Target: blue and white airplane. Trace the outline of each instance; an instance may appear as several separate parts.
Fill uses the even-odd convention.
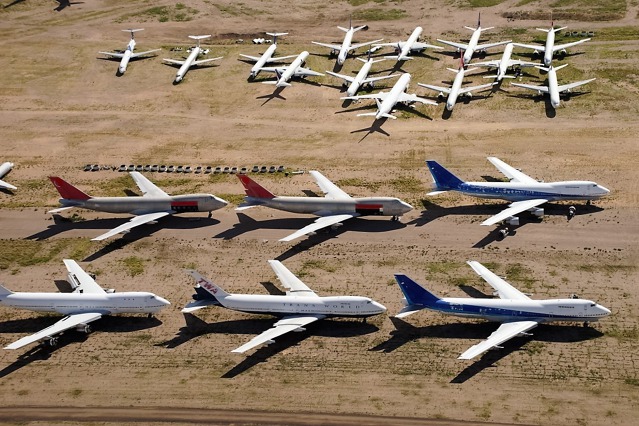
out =
[[[535,217],[543,217],[545,209],[537,207],[549,201],[570,200],[594,200],[607,195],[610,191],[606,188],[591,181],[574,181],[540,182],[512,167],[495,157],[486,157],[493,165],[511,181],[507,182],[465,182],[460,179],[435,161],[431,160],[426,161],[434,180],[436,190],[426,195],[436,195],[451,190],[480,198],[508,200],[512,202],[506,209],[484,221],[480,225],[492,225],[504,221],[510,225],[519,225],[519,219],[513,215],[529,210]]]
[[[541,323],[556,321],[577,321],[586,324],[610,315],[610,310],[592,301],[578,298],[533,300],[490,271],[478,262],[469,260],[468,264],[493,288],[500,299],[462,298],[439,298],[403,274],[394,275],[405,297],[406,305],[396,317],[403,318],[425,308],[450,315],[472,318],[479,318],[502,323],[499,328],[485,340],[473,346],[460,355],[458,359],[471,359],[492,348],[501,348],[501,344],[517,336],[530,335],[526,333]]]

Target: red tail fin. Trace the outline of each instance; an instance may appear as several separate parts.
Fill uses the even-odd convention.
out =
[[[49,177],[52,182],[60,194],[64,199],[77,200],[86,200],[92,197],[78,189],[62,179],[58,177]]]
[[[246,195],[250,197],[259,198],[275,198],[275,196],[270,192],[255,182],[249,177],[247,175],[239,174],[238,177],[245,188]]]

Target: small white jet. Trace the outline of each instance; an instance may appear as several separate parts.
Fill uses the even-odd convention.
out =
[[[413,58],[409,55],[414,52],[422,52],[428,48],[433,49],[443,49],[442,47],[425,43],[419,42],[419,38],[423,31],[423,27],[417,26],[407,40],[394,43],[388,43],[376,44],[372,47],[394,46],[397,54],[396,56],[385,56],[386,59],[394,59],[397,61],[403,61],[412,60]]]
[[[17,189],[17,187],[2,180],[1,179],[2,178],[8,174],[12,169],[15,163],[7,162],[2,163],[0,166],[0,189],[8,189],[13,190]]]
[[[480,22],[481,18],[479,13],[477,28],[465,26],[466,29],[473,31],[471,38],[467,44],[437,39],[438,42],[457,48],[458,52],[463,52],[463,63],[467,65],[471,62],[472,57],[475,52],[485,51],[486,49],[509,43],[511,40],[499,42],[483,44],[478,44],[481,33],[495,27],[481,28]]]
[[[527,336],[527,332],[541,323],[557,321],[577,321],[586,324],[610,315],[610,310],[592,301],[578,298],[533,300],[490,271],[478,262],[470,260],[468,263],[496,292],[500,299],[466,298],[439,298],[403,274],[396,274],[395,278],[404,294],[406,305],[396,317],[403,318],[425,308],[449,315],[471,318],[479,318],[502,323],[487,339],[463,352],[457,359],[469,360],[493,348],[501,349],[501,344],[517,336]]]
[[[554,28],[554,23],[551,22],[551,26],[550,29],[537,28],[537,30],[546,32],[547,34],[545,46],[530,44],[514,43],[515,46],[531,49],[533,49],[535,54],[542,52],[544,53],[543,60],[544,66],[548,67],[550,66],[555,52],[562,51],[565,55],[566,49],[585,42],[591,40],[590,38],[584,39],[578,41],[557,45],[555,45],[555,37],[556,33],[568,27]]]
[[[517,78],[514,76],[507,75],[508,68],[523,67],[535,67],[537,64],[530,62],[515,59],[511,59],[514,43],[508,43],[505,47],[502,56],[500,60],[496,60],[474,63],[473,66],[478,67],[483,67],[496,68],[497,72],[496,76],[483,78],[495,78],[499,83],[505,78]]]
[[[196,271],[192,270],[186,271],[197,281],[195,301],[188,304],[182,311],[186,313],[194,311],[210,305],[220,305],[228,309],[250,313],[275,315],[280,318],[272,328],[255,337],[247,343],[233,350],[234,353],[243,353],[257,346],[273,344],[275,338],[290,332],[303,332],[308,324],[329,317],[355,317],[364,318],[384,313],[387,309],[382,305],[366,297],[354,296],[336,296],[320,297],[293,274],[280,262],[276,260],[268,260],[270,265],[283,285],[287,290],[286,295],[229,294],[220,287],[205,278]]]
[[[201,35],[197,36],[189,35],[188,37],[197,41],[197,46],[193,47],[188,57],[183,61],[164,58],[166,59],[163,60],[172,65],[180,65],[180,67],[176,74],[174,83],[178,83],[181,82],[188,71],[193,66],[198,66],[216,60],[222,59],[222,57],[213,58],[201,60],[196,60],[200,55],[204,54],[200,45],[200,41],[211,37],[211,35]]]
[[[377,112],[369,113],[361,113],[356,116],[373,116],[377,119],[386,118],[396,119],[397,117],[391,114],[393,107],[398,103],[403,103],[407,105],[414,102],[418,102],[431,105],[438,105],[433,101],[419,97],[415,94],[409,94],[405,93],[409,86],[411,75],[407,73],[403,73],[389,92],[382,91],[376,94],[360,95],[343,97],[340,99],[349,99],[353,100],[366,99],[374,99],[378,108]]]
[[[520,87],[531,90],[537,91],[539,95],[548,94],[550,98],[550,103],[554,109],[555,108],[559,107],[561,94],[565,92],[568,93],[573,89],[591,82],[595,80],[596,78],[560,85],[558,85],[556,71],[562,69],[569,64],[565,64],[555,68],[551,64],[548,68],[537,65],[536,68],[540,69],[547,72],[548,86],[541,86],[517,83],[510,83],[514,86]]]
[[[324,74],[316,72],[308,68],[303,67],[309,54],[307,51],[302,51],[290,65],[278,67],[262,67],[262,71],[275,73],[278,79],[274,81],[264,81],[261,83],[266,84],[274,85],[277,87],[287,87],[292,85],[288,81],[295,77],[305,78],[308,76],[323,76]]]
[[[276,33],[278,32],[272,33],[268,32],[265,34],[273,36],[273,43],[268,48],[260,57],[242,54],[239,55],[251,61],[255,62],[255,64],[251,69],[250,74],[248,80],[252,80],[255,79],[264,66],[268,63],[272,63],[284,61],[289,59],[296,58],[298,55],[293,55],[278,57],[273,57],[274,52],[277,48],[277,37],[286,35],[289,33]]]
[[[352,27],[352,18],[349,24],[349,28],[338,26],[338,28],[346,33],[343,41],[341,45],[336,44],[324,43],[312,41],[312,43],[321,46],[326,47],[331,49],[331,54],[333,55],[337,54],[337,65],[343,65],[349,53],[353,50],[382,41],[384,39],[380,39],[364,43],[352,44],[354,33],[363,29],[367,28],[367,25],[356,27]]]
[[[344,87],[346,87],[349,82],[346,92],[349,96],[355,96],[362,85],[366,84],[371,88],[373,88],[376,81],[397,77],[399,74],[376,77],[368,77],[371,67],[374,63],[383,61],[386,59],[374,59],[370,57],[366,60],[360,58],[356,58],[364,63],[355,77],[353,77],[329,71],[326,71],[326,73],[341,79],[345,80]]]
[[[66,315],[61,320],[46,328],[29,336],[24,337],[4,348],[7,349],[17,349],[32,343],[43,340],[50,346],[55,346],[57,342],[57,336],[67,330],[74,328],[87,334],[91,332],[91,328],[88,324],[106,315],[125,313],[146,313],[150,315],[156,313],[170,304],[167,300],[148,292],[125,292],[117,293],[110,289],[106,291],[73,260],[63,259],[64,263],[68,271],[68,281],[74,291],[70,293],[36,292],[13,292],[0,285],[0,305],[41,312],[51,312]]]
[[[118,74],[120,75],[124,74],[127,68],[128,64],[131,59],[136,58],[161,50],[162,49],[155,49],[148,51],[138,53],[134,53],[136,42],[134,38],[134,33],[144,30],[142,29],[127,29],[122,31],[126,32],[130,32],[131,38],[126,48],[123,52],[106,52],[102,51],[98,53],[100,53],[109,56],[113,58],[117,58],[121,59],[118,70]]]

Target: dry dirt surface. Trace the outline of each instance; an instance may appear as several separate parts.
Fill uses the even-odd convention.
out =
[[[321,72],[332,69],[334,60],[310,41],[338,41],[352,12],[355,24],[369,24],[356,39],[398,41],[421,24],[425,42],[468,37],[480,11],[483,26],[495,26],[484,39],[544,42],[536,28],[549,26],[548,20],[524,20],[511,17],[545,16],[553,1],[494,1],[491,7],[473,8],[468,1],[319,2],[207,1],[79,1],[65,2],[3,0],[0,15],[3,78],[0,87],[0,161],[14,161],[15,169],[5,178],[19,189],[0,194],[0,283],[18,291],[54,291],[66,275],[62,258],[74,258],[104,286],[122,291],[152,291],[173,303],[155,318],[131,316],[103,318],[89,337],[73,331],[63,334],[55,351],[36,346],[0,353],[0,401],[0,423],[202,422],[195,414],[173,417],[167,413],[212,409],[210,423],[373,424],[435,424],[488,422],[526,424],[633,424],[639,411],[639,268],[639,176],[638,157],[639,30],[637,2],[610,1],[604,6],[560,2],[556,24],[597,35],[555,62],[570,65],[558,72],[560,83],[597,77],[554,113],[544,100],[504,83],[501,88],[457,105],[452,115],[443,114],[441,104],[397,111],[398,119],[371,126],[372,119],[355,114],[375,110],[371,102],[342,105],[339,81],[327,76],[294,83],[275,97],[263,74],[254,82],[246,82],[250,65],[238,60],[239,53],[258,54],[266,48],[249,42],[264,31],[289,31],[277,47],[280,56],[310,51],[307,66]],[[82,172],[83,165],[155,164],[228,166],[283,165],[289,170],[319,170],[353,196],[396,195],[416,207],[398,223],[384,218],[355,219],[336,230],[287,243],[276,241],[311,222],[314,218],[257,208],[236,213],[244,191],[234,175],[146,173],[168,193],[207,192],[233,202],[207,219],[205,214],[183,214],[97,244],[89,239],[126,221],[128,217],[77,210],[53,217],[46,212],[57,205],[58,195],[46,176],[61,176],[90,194],[115,196],[138,191],[129,175],[110,170]],[[442,296],[490,295],[491,290],[464,262],[477,259],[536,299],[580,295],[610,308],[614,314],[590,328],[564,323],[538,326],[531,337],[519,337],[473,361],[456,360],[462,351],[490,335],[497,325],[421,312],[402,321],[391,317],[402,308],[402,296],[392,273],[403,272]],[[280,260],[320,295],[367,295],[388,307],[388,314],[362,321],[326,319],[243,356],[229,352],[269,327],[275,320],[211,307],[186,316],[179,311],[191,299],[193,281],[182,270],[194,267],[230,292],[266,294],[281,289],[266,260]],[[423,160],[434,158],[466,180],[502,178],[485,157],[496,156],[536,178],[548,181],[579,179],[595,181],[613,190],[610,196],[588,206],[577,202],[577,216],[567,221],[568,203],[548,204],[543,222],[524,215],[516,233],[500,241],[496,228],[478,225],[506,204],[484,202],[454,194],[426,197],[432,185]],[[188,34],[212,34],[209,56],[225,56],[216,65],[190,71],[180,85],[172,85],[176,69],[161,62],[185,53],[169,49],[189,46]],[[428,52],[401,67],[413,76],[410,92],[432,97],[415,83],[443,84],[452,78],[446,67],[458,67],[454,52]],[[0,309],[0,346],[55,323],[56,316]],[[117,64],[96,52],[126,47],[125,28],[146,28],[136,35],[138,50],[163,49],[158,56],[132,62],[123,77],[116,76]],[[310,175],[265,174],[254,177],[275,194],[295,195],[318,190]],[[541,85],[546,77],[528,69],[520,81]],[[392,60],[373,66],[383,74],[393,72]],[[356,71],[360,62],[349,58],[341,73]],[[486,75],[476,71],[467,84],[482,84]],[[143,416],[159,406],[167,416]],[[113,410],[131,407],[127,416]],[[574,40],[561,32],[558,41]]]

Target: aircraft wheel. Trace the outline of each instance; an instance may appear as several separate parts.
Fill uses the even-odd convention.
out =
[[[83,332],[86,334],[88,334],[92,332],[92,330],[91,326],[87,324],[87,325],[84,326]]]
[[[50,337],[46,342],[49,347],[56,347],[58,344],[58,338],[56,337]]]

